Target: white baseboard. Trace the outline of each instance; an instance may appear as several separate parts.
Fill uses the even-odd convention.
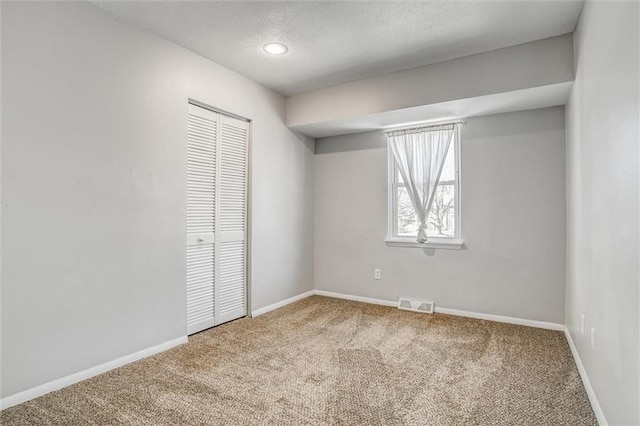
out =
[[[399,303],[391,301],[360,296],[357,296],[339,293],[320,290],[315,290],[314,292],[316,295],[347,300],[378,305],[396,307]]]
[[[565,325],[564,332],[568,342],[575,362],[586,392],[599,425],[604,426],[608,425],[602,409],[596,396],[578,352],[568,328]]]
[[[312,290],[307,292],[303,293],[273,304],[256,310],[251,313],[252,317],[256,317],[284,306],[295,302],[313,295],[315,290]]]
[[[562,324],[512,317],[491,314],[479,313],[447,308],[442,308],[435,305],[435,312],[439,313],[485,320],[497,322],[513,324],[558,331],[564,331],[564,325]]]
[[[439,313],[498,322],[514,324],[559,331],[563,331],[565,327],[561,324],[525,319],[489,314],[479,313],[439,307],[436,304],[434,312]],[[396,307],[399,302],[351,295],[320,290],[315,290],[315,294],[323,296],[374,304],[386,306]]]
[[[11,407],[65,387],[90,378],[114,369],[150,356],[164,351],[187,342],[188,338],[184,336],[154,346],[116,359],[94,367],[85,370],[35,387],[0,399],[0,410]]]

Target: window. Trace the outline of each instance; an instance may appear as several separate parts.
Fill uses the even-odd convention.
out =
[[[449,146],[440,178],[436,191],[436,195],[431,207],[427,224],[427,231],[428,239],[426,243],[417,243],[416,239],[419,223],[404,182],[397,168],[390,147],[388,152],[389,176],[389,223],[387,244],[391,246],[406,246],[442,248],[461,248],[462,244],[460,228],[460,186],[459,181],[460,147],[459,126],[457,126],[453,140]]]

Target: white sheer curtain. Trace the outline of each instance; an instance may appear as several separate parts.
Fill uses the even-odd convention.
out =
[[[416,240],[421,243],[427,241],[427,223],[431,206],[436,194],[437,187],[449,147],[455,135],[455,125],[445,125],[447,126],[427,127],[387,132],[386,136],[399,172],[405,184],[409,196],[416,213],[419,225]]]

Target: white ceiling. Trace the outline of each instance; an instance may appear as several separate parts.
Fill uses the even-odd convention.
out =
[[[305,1],[276,2],[114,1],[92,1],[98,6],[120,17],[197,53],[279,92],[288,95],[382,74],[429,64],[566,33],[573,32],[583,1],[451,1],[422,2],[327,2]],[[282,42],[289,47],[289,53],[281,57],[265,55],[261,46],[270,41]]]

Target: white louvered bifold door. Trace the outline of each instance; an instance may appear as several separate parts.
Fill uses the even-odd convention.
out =
[[[219,132],[219,115],[211,111],[189,104],[187,155],[187,247],[186,251],[187,273],[187,321],[188,335],[216,325],[215,304],[215,225],[217,150],[217,144]]]
[[[220,114],[218,187],[217,254],[217,285],[216,310],[218,323],[226,322],[246,315],[246,269],[247,197],[248,163],[248,122]]]

